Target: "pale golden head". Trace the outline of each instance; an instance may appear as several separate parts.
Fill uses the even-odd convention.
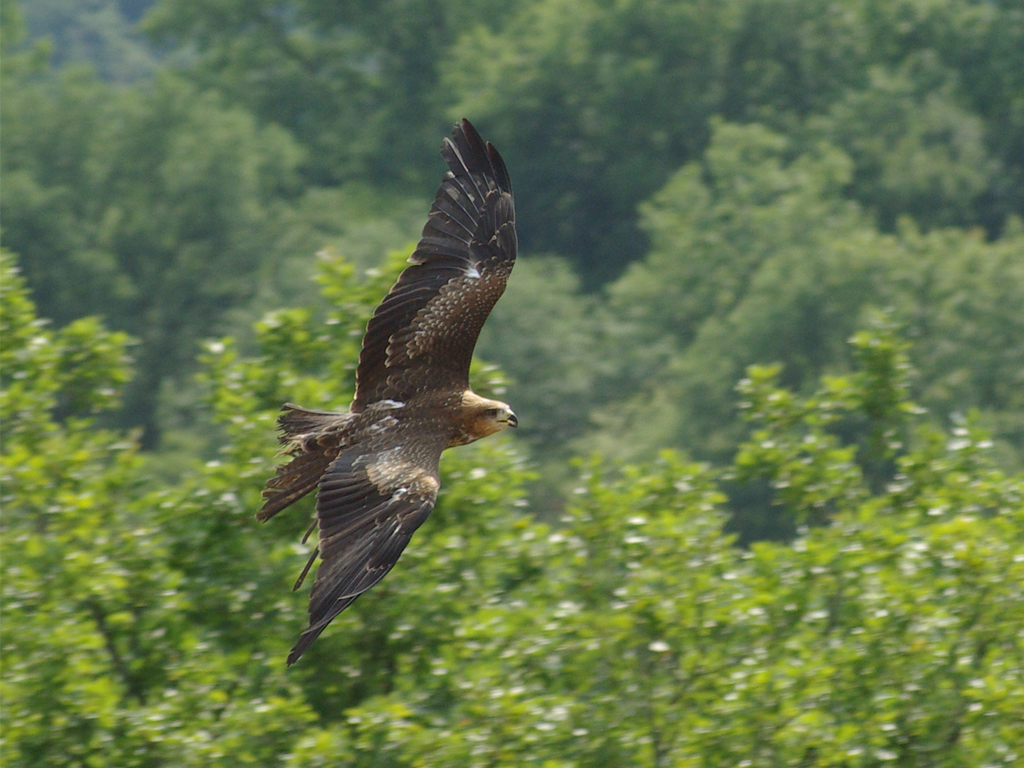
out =
[[[468,389],[463,396],[461,409],[465,419],[465,436],[469,442],[494,434],[508,427],[518,427],[517,417],[508,404],[499,401],[481,397]]]

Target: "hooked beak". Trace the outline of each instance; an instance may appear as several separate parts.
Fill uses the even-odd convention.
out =
[[[518,421],[517,417],[514,413],[510,411],[508,417],[507,421],[509,426],[513,428],[518,428]]]

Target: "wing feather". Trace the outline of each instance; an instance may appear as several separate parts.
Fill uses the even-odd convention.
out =
[[[444,214],[450,219],[450,223],[437,216],[435,221],[427,221],[443,231],[450,232],[455,236],[454,232],[456,228],[463,233],[462,242],[470,242],[475,233],[474,211],[470,210],[461,202],[460,196],[453,188],[447,187],[444,194],[439,194],[435,199],[435,206],[439,212]]]
[[[289,655],[288,664],[294,663],[330,622],[360,595],[373,586],[391,570],[414,533],[427,518],[434,506],[439,485],[438,462],[442,445],[428,445],[430,440],[398,449],[353,447],[336,458],[324,474],[317,497],[318,551],[321,559],[310,595],[309,612],[310,622]]]
[[[449,167],[438,190],[420,241],[407,267],[375,312],[367,327],[357,371],[357,388],[352,410],[358,412],[379,399],[404,399],[427,388],[460,390],[468,386],[468,371],[475,343],[484,321],[503,291],[517,252],[512,191],[506,166],[493,146],[484,142],[468,120],[462,120],[440,150]]]

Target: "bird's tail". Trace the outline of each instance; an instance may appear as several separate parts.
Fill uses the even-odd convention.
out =
[[[351,415],[309,410],[290,404],[285,404],[278,419],[279,440],[285,447],[285,452],[294,456],[289,462],[279,467],[275,476],[268,481],[262,493],[265,500],[263,505],[256,515],[257,520],[266,521],[316,488],[318,482],[337,453],[337,444],[332,445],[332,441],[320,439],[326,433],[344,423]]]

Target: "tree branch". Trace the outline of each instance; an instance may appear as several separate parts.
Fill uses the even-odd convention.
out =
[[[114,635],[106,621],[106,615],[98,600],[88,600],[88,606],[99,631],[104,640],[105,645],[115,670],[125,686],[129,695],[136,699],[141,704],[146,703],[138,680],[131,672],[119,651],[115,642]]]

